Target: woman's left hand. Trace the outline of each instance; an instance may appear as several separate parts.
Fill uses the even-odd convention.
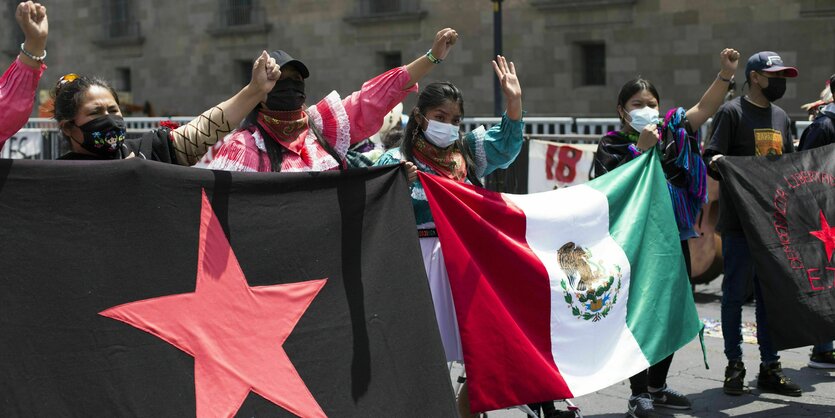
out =
[[[508,63],[505,57],[499,55],[492,62],[493,67],[496,74],[499,79],[503,93],[508,100],[520,98],[522,94],[520,85],[513,62]]]
[[[720,54],[720,73],[724,78],[729,79],[734,75],[737,69],[740,55],[739,52],[734,49],[730,48],[725,48]]]
[[[403,164],[406,169],[407,173],[407,177],[410,183],[416,181],[418,177],[418,172],[417,168],[415,164],[409,161],[404,161]]]

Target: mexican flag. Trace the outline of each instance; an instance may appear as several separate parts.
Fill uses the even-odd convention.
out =
[[[648,153],[613,172],[582,185],[531,195],[503,194],[421,173],[445,258],[461,335],[472,411],[485,411],[528,403],[577,397],[606,387],[627,378],[670,355],[698,335],[703,327],[698,317],[690,287],[669,194],[657,153]]]

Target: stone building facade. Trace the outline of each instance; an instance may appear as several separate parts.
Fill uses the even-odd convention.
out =
[[[487,116],[493,114],[493,2],[487,0],[63,0],[54,2],[46,1],[50,19],[48,68],[40,87],[47,90],[65,73],[97,74],[112,81],[138,116],[146,101],[155,115],[193,115],[235,93],[247,82],[250,64],[262,49],[284,49],[307,64],[311,71],[307,89],[310,102],[335,89],[344,95],[358,88],[365,80],[393,66],[406,63],[427,51],[437,30],[449,26],[458,30],[461,39],[447,60],[437,67],[428,80],[451,80],[465,92],[467,116]],[[744,60],[758,50],[773,50],[799,69],[800,77],[789,83],[785,98],[778,103],[794,116],[804,115],[799,105],[815,100],[826,79],[835,71],[835,1],[823,0],[503,0],[502,5],[504,53],[516,64],[524,91],[524,104],[529,116],[571,116],[614,117],[617,91],[624,82],[638,75],[651,79],[660,91],[663,107],[694,105],[718,71],[718,54],[724,46],[737,48],[743,56],[737,76],[742,87]],[[12,11],[17,1],[9,1],[0,24],[0,51],[9,63],[21,39]],[[414,95],[405,106],[414,104]]]

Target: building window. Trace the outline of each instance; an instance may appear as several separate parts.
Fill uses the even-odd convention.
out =
[[[223,0],[222,15],[225,22],[226,26],[232,26],[249,25],[255,23],[253,18],[255,7],[255,0]]]
[[[271,25],[267,23],[266,14],[259,0],[219,0],[217,17],[214,23],[207,30],[210,34],[218,36],[245,35],[263,34],[269,32]]]
[[[801,0],[800,11],[800,16],[810,18],[822,18],[835,16],[835,4],[830,0]]]
[[[117,67],[116,70],[116,90],[122,92],[128,92],[132,91],[131,73],[131,69],[126,67]]]
[[[606,75],[605,44],[601,43],[585,43],[579,45],[580,51],[580,64],[581,62],[580,77],[581,85],[585,86],[606,85]]]
[[[379,62],[380,62],[382,71],[387,71],[393,68],[399,67],[403,65],[402,60],[402,55],[400,51],[396,51],[392,52],[378,52]]]
[[[418,0],[360,0],[361,15],[368,16],[409,13],[416,13],[419,9]]]
[[[253,66],[253,62],[248,60],[237,60],[236,63],[238,78],[241,84],[239,85],[243,86],[247,85],[251,80]]]
[[[570,11],[599,9],[609,7],[633,6],[638,0],[597,0],[593,1],[585,0],[530,0],[531,5],[537,9],[544,10]]]
[[[420,9],[420,0],[358,0],[355,14],[345,17],[345,21],[351,24],[360,25],[377,24],[381,22],[406,21],[418,21],[425,17],[427,12]]]
[[[108,0],[106,6],[107,19],[106,28],[106,36],[112,38],[139,37],[139,28],[138,23],[133,17],[131,0]]]

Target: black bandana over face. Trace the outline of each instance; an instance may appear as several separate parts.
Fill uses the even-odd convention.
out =
[[[125,138],[126,126],[123,117],[116,115],[103,115],[87,122],[79,127],[83,134],[84,138],[80,145],[86,150],[101,157],[112,159],[120,157],[120,149]]]
[[[278,80],[273,88],[267,96],[266,105],[269,110],[288,111],[300,109],[304,103],[306,98],[305,91],[305,84],[303,80],[286,79]]]

